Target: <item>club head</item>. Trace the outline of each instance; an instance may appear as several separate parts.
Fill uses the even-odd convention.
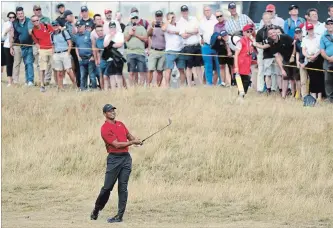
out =
[[[168,120],[169,124],[169,126],[172,122],[170,118]]]

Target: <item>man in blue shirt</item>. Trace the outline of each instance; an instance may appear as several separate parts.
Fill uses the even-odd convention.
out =
[[[33,28],[33,26],[30,19],[24,16],[24,14],[23,7],[18,6],[16,9],[17,20],[13,23],[14,32],[14,36],[13,40],[16,40],[22,45],[21,48],[22,57],[25,65],[25,69],[26,85],[31,86],[35,85],[34,84],[34,70],[33,66],[34,60],[32,44],[33,44],[33,40],[30,34],[29,35],[29,30]],[[24,46],[27,45],[29,46]]]
[[[295,30],[296,27],[299,27],[300,24],[305,23],[305,19],[298,16],[299,12],[298,11],[299,7],[296,5],[292,5],[294,4],[290,5],[289,10],[290,18],[286,19],[284,23],[284,31],[286,35],[287,33],[290,37],[294,38]]]
[[[86,31],[85,24],[85,22],[81,20],[82,21],[77,21],[76,26],[77,28],[78,26],[78,32],[74,37],[74,38],[76,45],[76,54],[77,54],[80,66],[81,78],[80,88],[81,90],[82,91],[87,89],[87,83],[88,73],[91,84],[91,88],[95,89],[97,88],[97,84],[95,72],[95,67],[96,67],[92,49],[92,42],[90,36],[90,32]]]
[[[333,71],[333,19],[329,17],[326,21],[326,28],[327,30],[321,38],[320,44],[321,54],[324,59],[325,59],[323,67],[326,71],[327,70]],[[333,103],[333,72],[325,72],[325,91],[329,102]]]

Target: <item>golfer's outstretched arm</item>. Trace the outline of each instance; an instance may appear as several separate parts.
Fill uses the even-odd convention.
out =
[[[129,133],[127,135],[127,139],[130,141],[132,141],[136,139],[134,136]]]

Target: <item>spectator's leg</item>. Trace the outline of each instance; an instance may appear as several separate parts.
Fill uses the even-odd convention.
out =
[[[97,83],[96,76],[95,72],[96,74],[96,67],[95,62],[94,60],[90,61],[89,59],[88,68],[89,73],[89,77],[91,84],[92,88],[95,89],[97,88]]]
[[[207,85],[212,85],[213,83],[212,79],[213,75],[213,69],[212,56],[205,56],[207,55],[211,55],[211,48],[206,44],[205,43],[202,47],[202,56],[204,64],[205,73],[206,81]]]
[[[15,46],[13,47],[14,51],[14,57],[13,74],[13,79],[14,83],[19,83],[20,68],[22,60],[22,52],[21,47],[17,46]]]

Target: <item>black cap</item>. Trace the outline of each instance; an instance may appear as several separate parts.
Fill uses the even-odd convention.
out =
[[[25,10],[22,8],[24,7],[19,6],[17,7],[16,8],[16,12]]]
[[[228,4],[228,9],[232,9],[236,8],[236,3],[234,2],[232,2]]]
[[[296,5],[293,4],[289,6],[289,11],[294,9],[298,9],[300,8]]]
[[[64,7],[66,6],[62,3],[58,3],[60,4],[57,4],[57,8]]]
[[[71,10],[65,10],[64,13],[64,17],[68,17],[66,16],[71,15],[73,14]]]
[[[81,6],[81,12],[83,12],[88,11],[88,7],[86,6]]]
[[[189,6],[184,5],[182,6],[181,7],[181,12],[185,12],[189,10],[188,7]]]
[[[130,13],[137,12],[138,12],[138,9],[136,7],[132,7]]]
[[[60,23],[56,20],[54,21],[52,21],[51,24],[53,26],[58,26],[59,24]]]
[[[163,12],[160,10],[159,10],[155,12],[155,16],[159,17],[163,16]]]
[[[105,104],[107,105],[104,105],[103,109],[103,113],[109,112],[110,111],[114,109],[116,109],[116,107],[115,107],[110,104]]]
[[[324,23],[328,24],[329,23],[333,23],[333,19],[331,18],[327,18],[326,22]]]
[[[86,27],[93,27],[92,22],[91,24],[88,20],[88,22],[85,22]]]
[[[228,32],[224,30],[223,29],[220,33],[221,36],[223,37],[229,34],[228,33]]]
[[[75,25],[76,27],[86,25],[86,22],[82,21],[83,20],[78,20]]]
[[[296,27],[295,29],[295,33],[302,32],[302,29],[300,27]]]
[[[113,21],[112,20],[109,24],[109,28],[116,28],[116,23]]]

